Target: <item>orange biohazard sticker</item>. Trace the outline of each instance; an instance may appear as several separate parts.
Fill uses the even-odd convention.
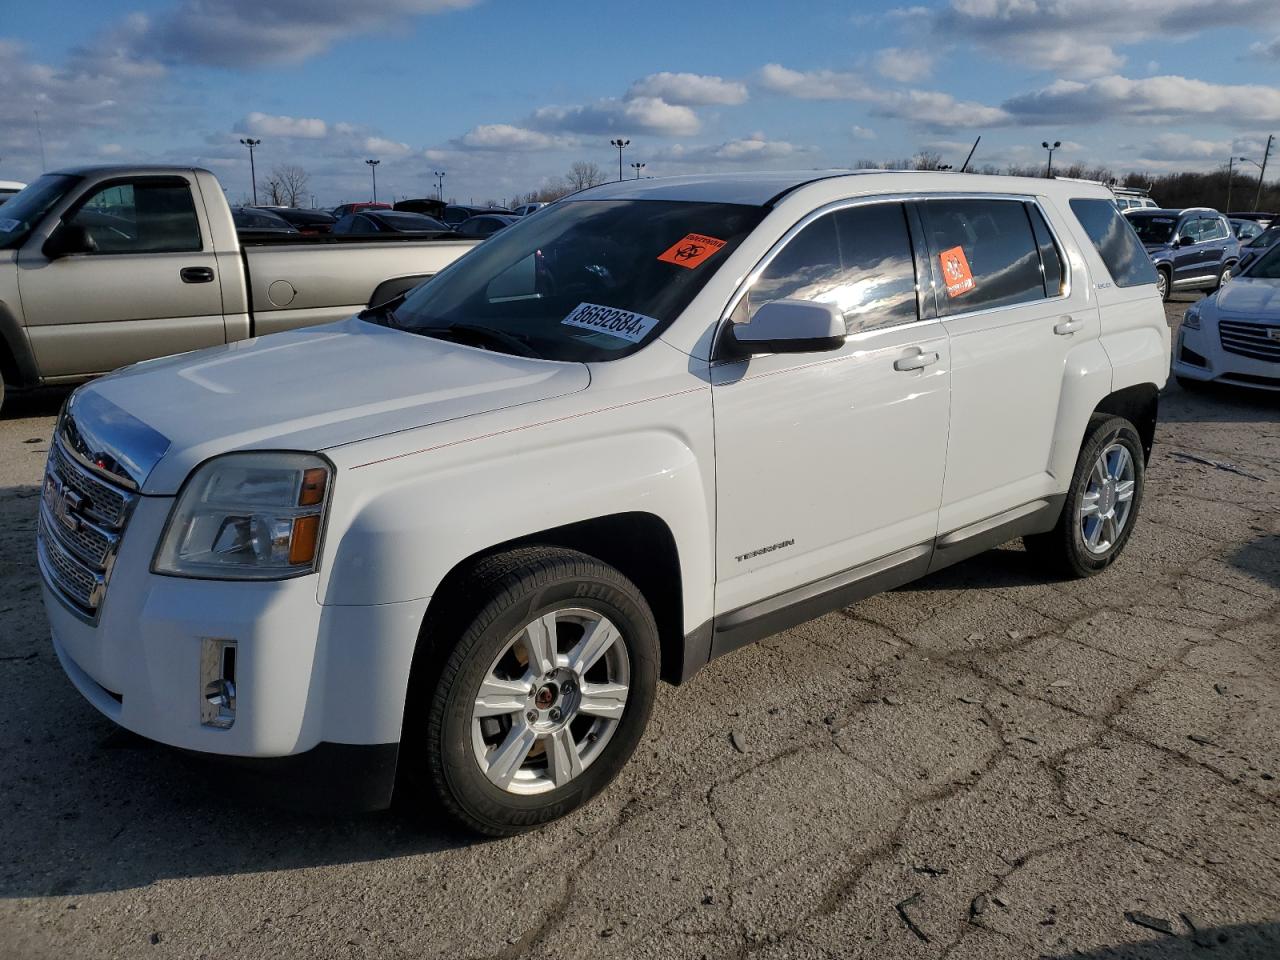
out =
[[[725,245],[725,241],[702,235],[690,233],[668,249],[657,258],[661,261],[672,263],[690,269],[697,267],[717,252]]]
[[[944,284],[949,297],[957,297],[974,289],[975,284],[970,267],[962,247],[956,246],[939,254]]]

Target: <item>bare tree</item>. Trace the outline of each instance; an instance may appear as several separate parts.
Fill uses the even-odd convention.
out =
[[[299,206],[307,195],[309,188],[309,176],[303,168],[295,165],[282,164],[275,167],[271,172],[266,183],[266,190],[271,205],[293,207]]]
[[[571,190],[576,191],[588,188],[604,182],[605,177],[596,162],[577,161],[572,164],[567,178]]]
[[[937,170],[942,164],[942,159],[939,153],[932,151],[922,150],[913,157],[911,163],[914,170]]]

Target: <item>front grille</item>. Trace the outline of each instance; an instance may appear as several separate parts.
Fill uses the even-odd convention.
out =
[[[1280,362],[1280,326],[1223,320],[1219,322],[1220,339],[1222,347],[1225,351],[1259,360]]]
[[[95,475],[67,453],[58,439],[51,448],[44,478],[38,524],[37,549],[40,568],[48,585],[81,613],[91,618],[95,616],[102,601],[116,553],[136,495],[129,492]]]

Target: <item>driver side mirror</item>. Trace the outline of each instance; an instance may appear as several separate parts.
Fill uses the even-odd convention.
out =
[[[42,251],[49,260],[55,260],[70,255],[96,252],[98,247],[96,242],[85,226],[74,222],[63,221],[55,229],[42,247]]]
[[[764,303],[747,323],[732,323],[727,326],[724,337],[725,353],[737,359],[759,354],[777,353],[782,354],[833,351],[843,346],[847,337],[843,316],[834,305],[805,300],[777,300]]]

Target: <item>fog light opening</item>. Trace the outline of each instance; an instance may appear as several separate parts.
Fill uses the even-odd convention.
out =
[[[200,699],[200,717],[202,725],[219,729],[228,729],[234,724],[236,709],[236,641],[219,638],[201,638]]]

